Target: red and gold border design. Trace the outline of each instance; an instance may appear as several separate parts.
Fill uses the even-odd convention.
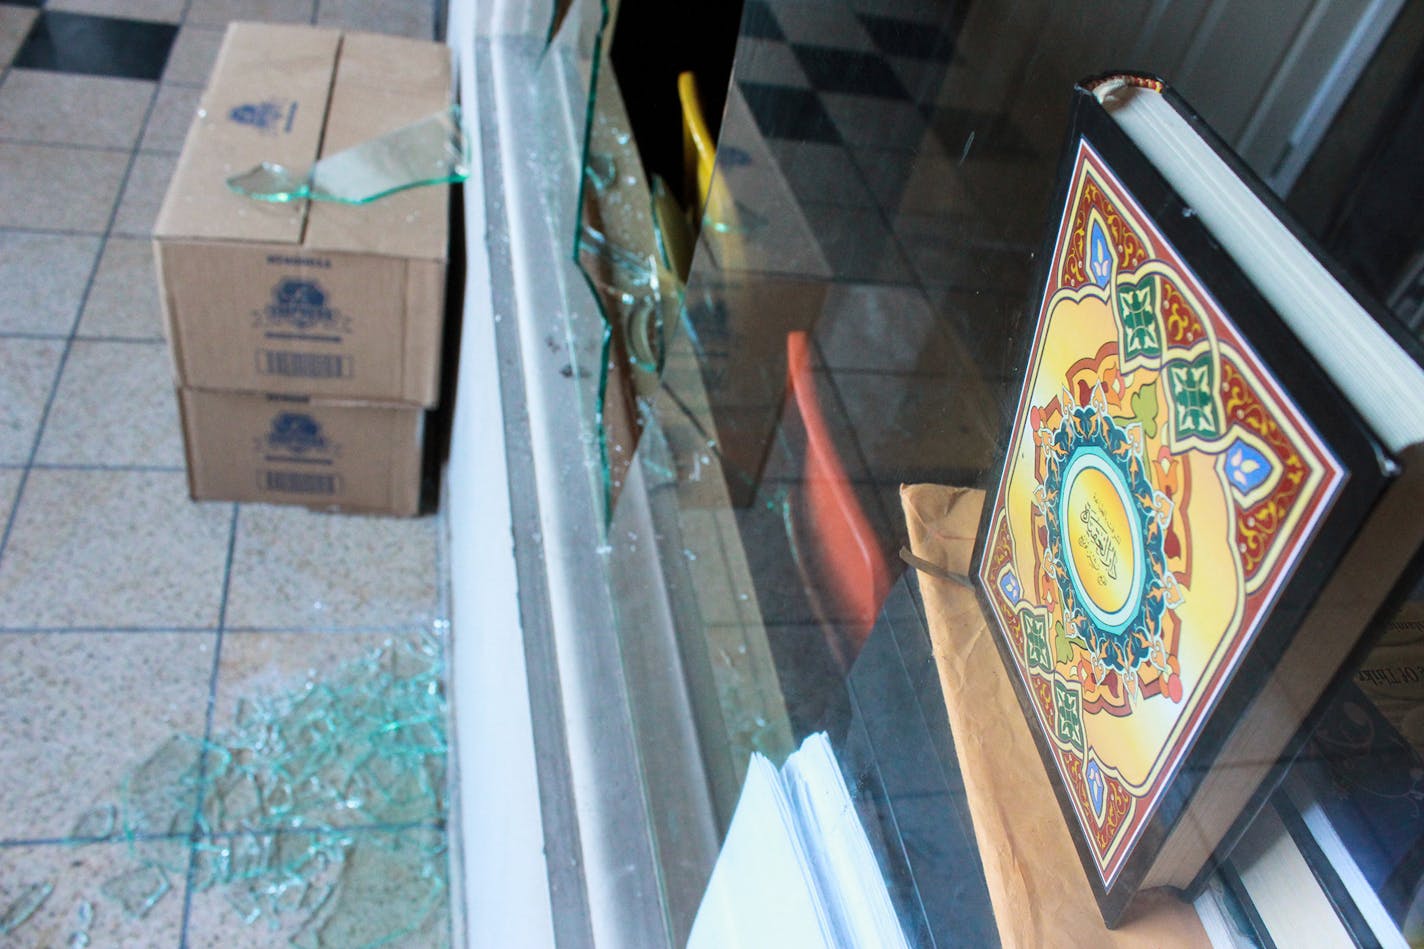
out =
[[[1081,141],[1062,217],[1005,464],[993,503],[979,579],[1072,803],[1075,820],[1105,886],[1111,886],[1150,822],[1345,477],[1340,465],[1201,280],[1085,139]],[[1150,541],[1161,545],[1150,561],[1166,574],[1148,582],[1167,608],[1147,616],[1142,632],[1110,630],[1078,609],[1084,592],[1062,558],[1078,556],[1059,535],[1063,498],[1053,481],[1078,443],[1064,435],[1100,418],[1141,450],[1129,470],[1149,473],[1149,491],[1132,490]],[[1130,667],[1114,668],[1095,643],[1126,634],[1151,636]],[[1115,752],[1133,747],[1132,761]]]

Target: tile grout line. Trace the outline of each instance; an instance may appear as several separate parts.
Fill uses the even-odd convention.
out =
[[[407,821],[333,826],[316,826],[298,829],[282,826],[267,828],[247,828],[214,831],[203,835],[202,839],[215,841],[250,836],[277,836],[287,834],[306,834],[314,836],[378,834],[392,834],[418,830],[444,830],[444,824],[439,821]],[[80,846],[102,844],[120,845],[135,842],[192,841],[192,833],[158,833],[113,834],[106,836],[79,836],[0,839],[0,849],[48,846]]]
[[[0,233],[11,233],[46,236],[87,237],[106,237],[106,230],[89,230],[68,228],[20,227],[11,225],[0,227]]]
[[[22,470],[26,468],[47,471],[84,471],[95,472],[100,471],[134,473],[181,473],[186,469],[180,465],[153,465],[119,464],[110,465],[95,463],[36,462],[30,465],[14,464],[0,465],[0,470]]]
[[[412,623],[387,626],[305,626],[283,627],[259,626],[226,626],[223,631],[227,635],[245,636],[270,634],[326,636],[359,636],[408,634],[414,629],[423,625],[419,620]],[[13,635],[80,634],[106,633],[129,634],[168,633],[187,633],[210,634],[216,632],[216,627],[205,627],[174,625],[154,626],[68,626],[44,627],[0,626],[0,636]]]
[[[109,146],[83,143],[59,142],[34,139],[19,138],[8,136],[0,136],[0,144],[36,148],[47,148],[106,153],[120,153],[131,152],[130,148],[120,145]]]
[[[241,506],[233,502],[224,572],[220,593],[220,600],[205,714],[203,741],[198,761],[197,790],[189,839],[189,860],[184,880],[184,890],[181,916],[179,949],[187,949],[197,864],[199,833],[204,799],[208,789],[207,763],[215,716],[222,650]]]
[[[44,846],[75,846],[96,844],[184,840],[187,835],[179,833],[133,833],[131,834],[112,834],[108,836],[83,836],[27,838],[9,838],[0,840],[0,848],[10,848]]]
[[[99,342],[123,345],[135,345],[156,348],[164,344],[165,340],[161,338],[127,337],[121,336],[95,336],[76,332],[64,334],[56,334],[21,332],[10,332],[0,331],[0,339],[21,339],[43,341],[57,341],[70,340],[82,342]],[[101,247],[99,256],[103,256]]]
[[[103,255],[138,158],[142,137],[156,105],[159,85],[155,83],[126,165],[120,180],[98,248],[58,361],[44,407],[41,412],[28,460],[13,495],[12,505],[0,536],[0,568],[3,568],[4,559],[48,422],[55,402],[74,341],[97,276]]]
[[[190,834],[189,861],[185,876],[180,920],[178,949],[188,949],[197,852],[196,834],[206,788],[207,743],[210,739],[214,711],[224,626],[225,622],[240,509],[239,504],[233,503],[228,542],[221,588],[217,630],[214,640],[214,653],[205,718],[204,746],[199,761],[198,792],[194,807],[194,819]],[[191,11],[193,0],[184,0],[174,38],[168,52],[169,59]],[[149,123],[146,119],[137,144],[141,145]],[[159,88],[170,63],[166,61],[160,76]]]

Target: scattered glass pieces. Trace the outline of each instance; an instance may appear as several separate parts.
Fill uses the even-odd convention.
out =
[[[106,881],[101,887],[101,893],[118,902],[126,913],[133,919],[143,919],[171,888],[167,875],[159,866],[150,864],[126,871]]]
[[[53,892],[53,884],[48,881],[24,885],[0,915],[0,935],[6,935],[16,930],[32,917],[37,910],[42,906]]]
[[[618,170],[615,158],[611,154],[590,152],[587,157],[584,170],[586,176],[598,191],[602,192],[615,186],[618,180]]]
[[[463,181],[469,174],[470,158],[458,107],[454,106],[399,129],[318,160],[311,168],[300,172],[267,161],[243,173],[227,178],[231,190],[253,199],[281,203],[310,199],[357,205],[366,204],[393,193],[415,187]]]
[[[432,832],[414,834],[374,836],[351,849],[321,911],[313,914],[307,926],[291,942],[302,949],[373,949],[426,928],[434,920],[434,911],[445,897],[446,884],[443,871],[445,847],[439,834]],[[397,926],[389,913],[392,906],[406,907],[404,917]]]
[[[131,772],[121,787],[118,805],[92,810],[79,819],[87,837],[102,839],[118,832],[127,842],[133,867],[105,882],[100,892],[121,904],[127,914],[139,919],[168,893],[170,881],[189,874],[194,893],[220,890],[243,922],[293,934],[312,947],[374,947],[432,925],[443,945],[441,908],[446,886],[445,830],[447,729],[439,643],[423,640],[395,642],[282,695],[245,697],[236,708],[232,725],[206,742],[181,734],[168,740]]]
[[[94,918],[93,904],[86,900],[82,900],[78,905],[75,914],[78,928],[70,933],[67,943],[68,949],[88,949],[91,943],[89,930]]]

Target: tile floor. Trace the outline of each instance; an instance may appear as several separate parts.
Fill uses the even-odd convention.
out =
[[[99,892],[127,859],[128,842],[75,842],[75,821],[98,802],[112,799],[136,766],[174,735],[211,736],[228,721],[239,698],[284,693],[393,639],[411,639],[447,627],[442,521],[329,517],[295,509],[189,501],[147,237],[187,124],[229,18],[306,22],[429,37],[437,30],[436,4],[422,0],[24,0],[0,4],[0,728],[0,946],[76,946],[71,934],[83,930],[92,946],[269,946],[286,942],[265,925],[245,926],[217,888],[200,890],[191,869],[174,874],[172,891],[136,920]],[[362,828],[371,837],[417,837],[422,846],[441,846],[444,822]],[[445,946],[448,914],[441,908],[394,946]],[[37,911],[18,927],[4,915],[36,883],[54,887]],[[190,868],[200,832],[179,827],[167,842]]]

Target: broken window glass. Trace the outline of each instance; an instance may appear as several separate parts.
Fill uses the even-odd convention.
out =
[[[45,902],[53,891],[53,885],[48,882],[39,882],[24,886],[0,915],[0,936],[13,932],[26,922]]]
[[[119,837],[128,843],[129,866],[102,884],[100,893],[126,915],[139,919],[186,881],[194,892],[220,891],[242,921],[286,933],[293,944],[313,949],[375,947],[415,932],[430,933],[432,941],[445,944],[446,852],[446,715],[439,642],[432,636],[393,643],[285,693],[242,697],[230,725],[205,740],[175,734],[129,772],[114,801],[89,810],[75,824],[76,835],[89,842]],[[19,895],[0,920],[0,934],[24,922],[49,895],[39,884]],[[87,945],[86,919],[76,942]]]
[[[415,187],[464,181],[469,173],[469,152],[457,105],[389,133],[320,159],[307,170],[294,170],[268,161],[228,179],[229,188],[252,199],[282,203],[308,199],[357,205],[366,204],[393,193]]]

